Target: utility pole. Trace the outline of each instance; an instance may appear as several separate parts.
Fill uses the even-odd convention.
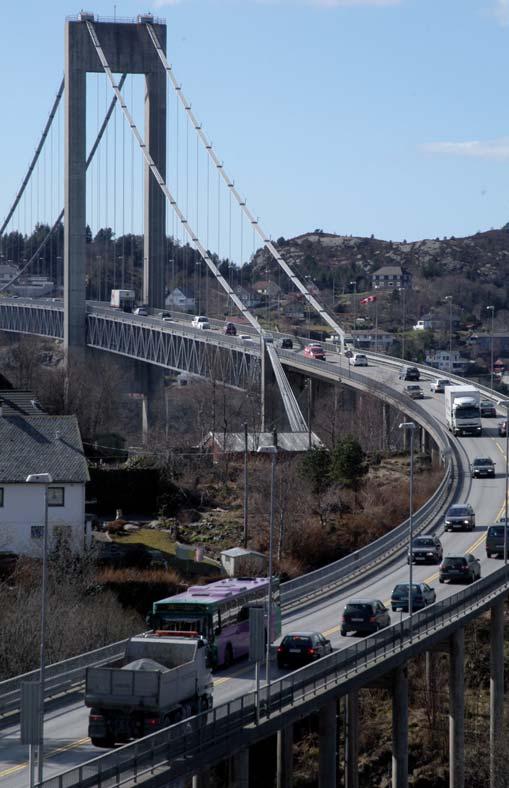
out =
[[[312,430],[311,423],[312,401],[312,379],[309,377],[307,382],[308,388],[308,415],[307,413],[308,419],[308,449],[312,449]]]
[[[490,347],[491,345],[490,356],[490,387],[493,391],[493,378],[494,356],[494,313],[495,309],[494,304],[486,307],[487,310],[491,312],[491,340]]]
[[[248,426],[246,421],[244,424],[244,490],[243,513],[243,547],[247,549],[248,537]]]

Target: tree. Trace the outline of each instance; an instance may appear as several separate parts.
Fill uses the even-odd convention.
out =
[[[367,467],[365,459],[365,454],[359,442],[353,436],[349,435],[339,441],[332,452],[331,475],[334,480],[356,489],[358,488],[361,477],[367,473]]]
[[[314,447],[307,451],[301,461],[299,470],[301,475],[310,485],[314,495],[320,495],[324,493],[331,483],[331,456],[329,450],[324,447]]]

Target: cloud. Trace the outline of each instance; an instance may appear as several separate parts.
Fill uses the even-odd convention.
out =
[[[424,144],[419,146],[420,150],[430,154],[461,156],[475,158],[480,158],[498,160],[505,160],[509,159],[509,137],[502,137],[494,140],[482,141],[448,142],[439,142]]]
[[[494,9],[493,13],[501,25],[505,26],[509,26],[509,0],[496,0]]]

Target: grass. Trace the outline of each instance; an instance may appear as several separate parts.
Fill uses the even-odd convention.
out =
[[[111,540],[120,543],[142,544],[149,548],[159,550],[164,553],[170,558],[175,557],[176,549],[176,545],[175,541],[171,539],[168,533],[155,529],[145,529],[141,528],[138,532],[129,534],[124,536],[113,536]],[[212,566],[216,566],[215,562],[206,557],[201,562]]]

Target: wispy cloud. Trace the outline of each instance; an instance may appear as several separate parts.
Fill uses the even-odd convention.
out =
[[[424,144],[418,147],[423,151],[427,153],[442,155],[448,155],[499,160],[504,160],[509,159],[509,137],[502,137],[494,140],[482,141],[448,142],[439,142]]]
[[[505,26],[509,26],[509,0],[495,0],[495,5],[493,13],[501,25]]]

